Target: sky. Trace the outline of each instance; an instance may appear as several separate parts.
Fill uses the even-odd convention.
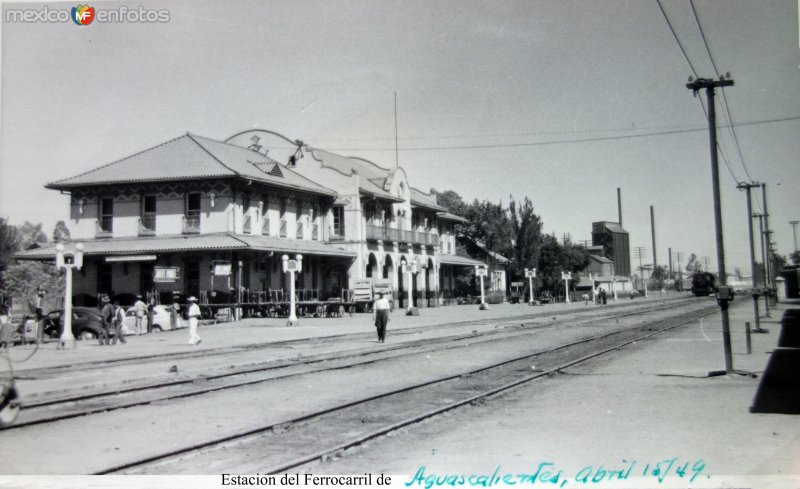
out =
[[[794,250],[791,220],[800,219],[800,43],[797,0],[661,0],[649,0],[399,1],[283,0],[279,1],[234,1],[92,2],[95,9],[166,9],[168,22],[134,23],[12,22],[5,16],[8,9],[44,9],[41,3],[4,3],[0,68],[0,214],[14,223],[42,222],[49,233],[57,221],[67,219],[68,198],[43,185],[97,167],[189,132],[221,140],[245,129],[264,128],[330,151],[365,157],[387,168],[395,165],[395,93],[397,101],[398,158],[416,189],[454,190],[465,198],[502,202],[529,197],[548,231],[580,242],[591,239],[591,222],[617,219],[616,188],[622,188],[623,226],[629,231],[631,248],[646,247],[645,263],[653,263],[649,206],[655,210],[658,265],[668,263],[667,249],[708,258],[711,270],[717,271],[709,143],[703,93],[696,99],[686,87],[688,76],[716,76],[693,12],[694,8],[718,73],[730,72],[736,85],[717,92],[721,188],[726,269],[749,271],[746,199],[736,187],[738,181],[766,182],[771,225],[779,254]],[[754,192],[754,212],[762,212],[761,192]],[[57,2],[47,8],[68,9],[75,5]],[[738,148],[729,127],[732,118]]]

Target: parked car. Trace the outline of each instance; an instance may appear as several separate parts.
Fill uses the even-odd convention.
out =
[[[156,333],[172,329],[170,320],[171,312],[171,305],[155,305],[153,311],[153,321],[152,332]],[[127,310],[123,324],[123,333],[127,335],[135,333],[135,310],[132,308]],[[186,327],[185,320],[179,315],[177,322],[177,328]],[[147,321],[147,316],[145,315],[142,327],[146,329]]]
[[[99,310],[93,308],[79,307],[72,307],[72,330],[73,334],[76,339],[97,339],[103,327],[103,319]],[[44,331],[46,335],[52,338],[60,338],[63,326],[63,308],[49,312],[45,317],[44,322]]]

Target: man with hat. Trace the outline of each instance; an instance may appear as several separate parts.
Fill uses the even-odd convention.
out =
[[[122,344],[126,343],[125,336],[124,338],[123,328],[125,316],[125,310],[121,306],[119,301],[115,299],[113,309],[113,325],[115,334],[113,339],[111,340],[111,344],[114,346],[119,338],[120,343]]]
[[[142,299],[142,295],[137,295],[137,301],[135,302],[133,307],[135,312],[135,334],[139,335],[147,331],[144,331],[144,326],[143,322],[147,311],[147,307]]]
[[[109,333],[114,317],[114,309],[110,302],[109,296],[105,294],[101,296],[101,314],[103,323],[100,329],[99,345],[110,345],[109,337]]]
[[[191,295],[188,299],[189,305],[188,309],[189,327],[190,336],[189,341],[189,345],[197,345],[202,341],[197,332],[198,323],[201,316],[201,312],[197,302],[197,298]]]

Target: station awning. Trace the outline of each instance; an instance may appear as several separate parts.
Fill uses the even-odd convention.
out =
[[[228,233],[216,233],[218,234],[169,236],[159,237],[137,237],[88,240],[82,241],[74,240],[73,243],[80,242],[84,244],[84,254],[88,256],[96,255],[117,256],[134,256],[139,254],[152,253],[186,252],[193,251],[256,250],[330,256],[355,257],[356,253],[329,244],[313,241],[280,239],[263,236],[247,236]],[[55,258],[55,242],[20,252],[15,255],[19,260],[49,260]]]

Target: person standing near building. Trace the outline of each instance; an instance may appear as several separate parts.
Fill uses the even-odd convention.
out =
[[[101,314],[103,321],[103,325],[100,332],[99,343],[101,345],[110,345],[109,335],[113,324],[114,309],[110,302],[110,298],[106,295],[101,296]]]
[[[179,296],[174,294],[173,299],[173,303],[171,307],[170,321],[171,325],[171,329],[173,330],[177,329],[178,319],[178,315],[180,310],[180,306],[178,302]]]
[[[202,341],[197,332],[198,324],[201,315],[201,311],[197,303],[197,299],[192,296],[188,298],[189,306],[188,310],[189,324],[189,331],[190,335],[189,342],[190,345],[197,345]]]
[[[388,299],[384,298],[384,293],[380,291],[379,298],[374,303],[374,317],[375,325],[377,329],[378,339],[379,342],[385,342],[385,337],[386,329],[389,319],[389,311],[391,306]]]
[[[147,334],[152,333],[153,322],[153,318],[155,305],[155,299],[151,296],[148,301],[147,308]]]
[[[118,338],[121,344],[127,343],[126,342],[123,331],[122,330],[124,322],[125,314],[125,310],[120,305],[119,301],[115,301],[113,308],[113,319],[114,337],[111,342],[112,345],[116,344]]]
[[[144,331],[144,324],[143,324],[147,310],[147,307],[143,301],[141,295],[137,295],[137,301],[135,302],[133,307],[135,312],[135,334],[138,335],[142,334]]]

